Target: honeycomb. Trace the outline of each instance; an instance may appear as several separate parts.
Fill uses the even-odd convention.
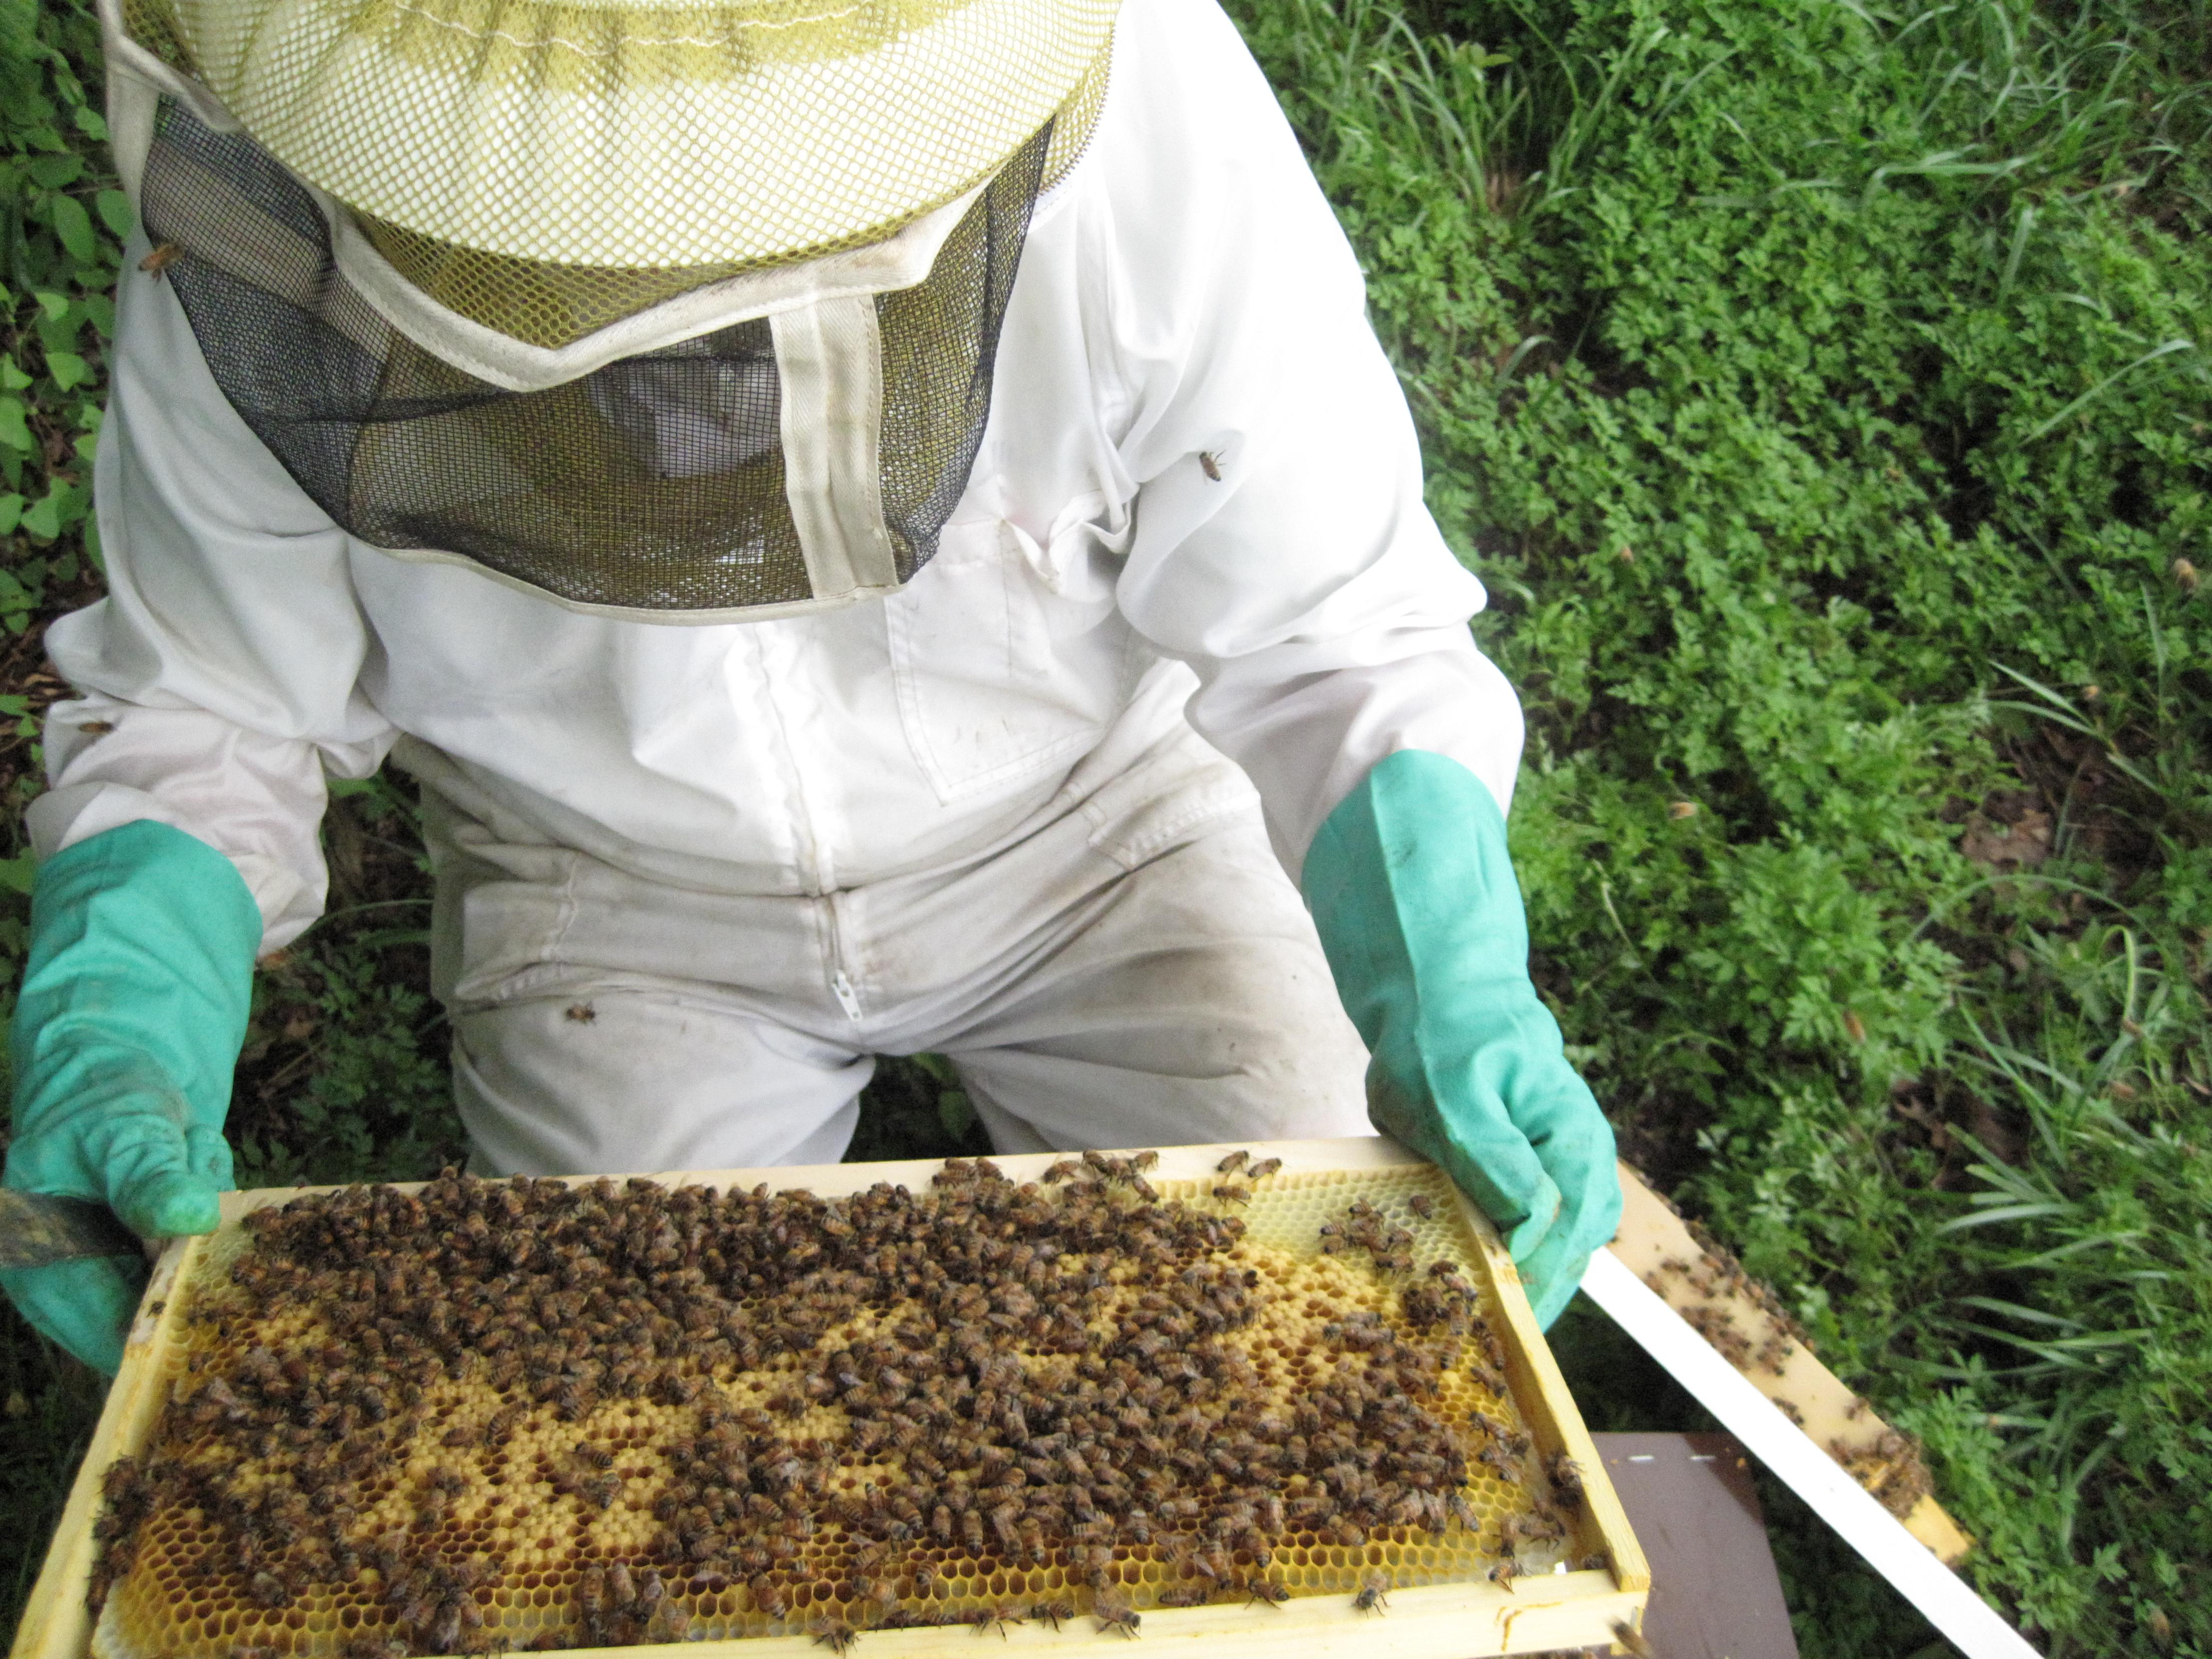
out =
[[[1542,1464],[1506,1383],[1491,1284],[1445,1179],[1430,1168],[1273,1176],[1264,1164],[1193,1182],[1147,1182],[1148,1158],[1089,1154],[1018,1184],[986,1161],[949,1163],[924,1192],[883,1184],[852,1195],[445,1176],[413,1193],[375,1186],[301,1197],[216,1234],[178,1297],[161,1409],[143,1455],[107,1471],[92,1592],[99,1659],[364,1659],[808,1632],[838,1651],[871,1629],[1024,1621],[1127,1632],[1152,1608],[1342,1595],[1374,1608],[1389,1589],[1597,1565],[1572,1467]]]

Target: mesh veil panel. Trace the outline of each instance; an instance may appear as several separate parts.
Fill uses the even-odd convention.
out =
[[[758,319],[616,362],[550,390],[517,393],[475,379],[393,331],[337,269],[328,225],[312,195],[246,137],[213,131],[170,101],[147,158],[139,206],[149,235],[179,250],[165,268],[219,386],[244,420],[310,496],[353,536],[385,549],[454,554],[576,605],[678,613],[801,604],[816,598],[785,491],[781,392],[769,322]],[[878,301],[885,386],[879,457],[884,514],[902,581],[927,562],[970,472],[988,411],[995,346],[1051,134],[1049,123],[1012,160],[951,233],[925,283]]]
[[[787,264],[837,251],[843,242],[793,250],[774,259],[643,270],[551,264],[457,246],[366,215],[356,216],[368,240],[401,276],[449,309],[535,346],[558,348],[639,311],[707,283],[772,264]],[[1053,121],[1039,190],[1048,189],[1071,169],[1085,149],[1107,92],[1109,56],[1103,52]]]
[[[884,405],[879,458],[884,520],[893,539],[902,582],[936,552],[938,537],[967,486],[989,408],[997,343],[1050,140],[1049,125],[1018,155],[947,238],[926,282],[877,300],[884,364]]]
[[[589,307],[623,301],[599,291],[642,272],[784,264],[875,243],[984,182],[1047,121],[1080,125],[1095,108],[1120,0],[116,0],[106,8],[135,46],[204,89],[293,173],[386,228],[388,253],[406,236],[553,269],[593,271]],[[531,332],[473,307],[471,263],[438,257],[438,279],[452,308],[521,339]],[[514,301],[510,270],[492,275],[486,303]]]

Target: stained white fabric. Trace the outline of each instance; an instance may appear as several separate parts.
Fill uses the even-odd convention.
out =
[[[1421,501],[1419,453],[1401,392],[1365,321],[1358,269],[1255,64],[1212,0],[1129,0],[1118,31],[1112,87],[1088,155],[1037,209],[1000,343],[992,415],[970,483],[933,562],[891,599],[788,620],[683,629],[575,615],[459,567],[402,561],[345,536],[295,487],[220,397],[167,284],[125,264],[96,489],[112,595],[49,630],[49,650],[83,698],[53,711],[47,750],[52,790],[29,813],[41,854],[131,817],[157,817],[209,842],[238,863],[279,946],[318,915],[325,880],[315,840],[325,775],[363,775],[401,736],[433,788],[640,881],[712,892],[815,899],[961,868],[1045,811],[1080,763],[1111,775],[1188,720],[1256,781],[1276,856],[1294,874],[1320,819],[1378,758],[1412,745],[1455,756],[1507,801],[1522,736],[1517,705],[1466,632],[1482,589],[1449,556]]]
[[[535,837],[532,827],[478,799],[484,820],[434,791],[430,841],[439,876],[434,978],[453,1023],[457,1095],[480,1172],[495,1174],[750,1167],[837,1159],[876,1054],[937,1051],[951,1058],[1000,1151],[1365,1133],[1364,1050],[1339,1003],[1310,918],[1269,856],[1250,784],[1187,729],[1172,731],[1126,765],[1080,764],[1050,800],[996,842],[950,865],[821,896],[707,892],[649,881]]]

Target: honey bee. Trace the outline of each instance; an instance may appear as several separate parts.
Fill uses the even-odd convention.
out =
[[[1229,1153],[1218,1161],[1216,1167],[1218,1172],[1224,1175],[1231,1175],[1243,1169],[1249,1162],[1249,1152],[1240,1150]]]
[[[1214,1185],[1211,1189],[1212,1197],[1218,1201],[1241,1205],[1249,1203],[1250,1195],[1249,1188],[1233,1182],[1221,1182]]]
[[[1059,1630],[1062,1622],[1073,1620],[1075,1615],[1073,1605],[1064,1600],[1034,1604],[1030,1611],[1030,1617],[1046,1625],[1055,1632]]]
[[[1097,1628],[1102,1633],[1112,1630],[1127,1638],[1139,1638],[1141,1616],[1133,1607],[1126,1596],[1114,1591],[1101,1591],[1095,1596],[1092,1612]]]
[[[611,1508],[620,1492],[623,1483],[620,1476],[611,1472],[586,1478],[579,1483],[580,1494],[596,1507],[604,1510]]]
[[[1506,1553],[1512,1553],[1528,1544],[1547,1541],[1560,1535],[1561,1530],[1544,1519],[1534,1516],[1508,1516],[1500,1522],[1501,1546]]]
[[[1212,1590],[1208,1586],[1164,1589],[1158,1594],[1156,1600],[1159,1607],[1168,1608],[1184,1608],[1203,1605],[1211,1599]]]
[[[1388,1574],[1378,1569],[1368,1571],[1363,1578],[1361,1589],[1354,1595],[1352,1605],[1355,1611],[1362,1613],[1380,1612],[1387,1606],[1391,1581]]]
[[[403,1626],[418,1632],[428,1630],[438,1615],[438,1604],[422,1591],[411,1588],[396,1601],[398,1621]]]
[[[1489,1570],[1488,1577],[1509,1592],[1520,1572],[1517,1559],[1514,1555],[1508,1553]]]
[[[1500,1370],[1494,1370],[1470,1358],[1466,1363],[1469,1375],[1490,1393],[1501,1398],[1504,1397],[1508,1391],[1507,1381]]]
[[[1580,1466],[1562,1449],[1547,1461],[1547,1471],[1562,1502],[1571,1506],[1582,1504],[1584,1495],[1584,1486]]]
[[[1208,451],[1200,451],[1198,457],[1202,471],[1208,480],[1214,482],[1221,482],[1223,477],[1218,458],[1214,453]]]
[[[1424,1194],[1413,1194],[1406,1200],[1407,1208],[1416,1216],[1425,1219],[1432,1218],[1434,1212],[1434,1200],[1430,1195]]]
[[[595,1022],[598,1016],[594,1006],[587,1002],[579,1002],[569,1006],[565,1011],[564,1018],[572,1023],[588,1025]]]
[[[1004,1640],[1007,1626],[1025,1622],[1025,1617],[1021,1609],[1013,1606],[1002,1604],[979,1611],[970,1617],[977,1635],[986,1634],[995,1626]]]
[[[1082,1165],[1075,1159],[1061,1159],[1048,1166],[1040,1177],[1042,1182],[1048,1184],[1060,1182],[1072,1178],[1081,1171]]]
[[[154,246],[138,263],[138,269],[157,278],[161,277],[167,269],[184,251],[179,243],[164,241]]]
[[[877,1577],[866,1580],[862,1587],[863,1596],[866,1601],[875,1607],[879,1613],[896,1605],[901,1597],[896,1581],[886,1577]]]
[[[670,1604],[660,1608],[653,1620],[648,1624],[647,1641],[680,1643],[685,1640],[690,1626],[690,1615],[681,1607]]]
[[[1132,1169],[1140,1174],[1146,1172],[1156,1167],[1158,1162],[1159,1156],[1157,1151],[1146,1150],[1133,1153],[1128,1161]]]
[[[451,1652],[461,1640],[464,1607],[477,1611],[480,1621],[482,1613],[472,1601],[449,1600],[440,1604],[437,1613],[429,1628],[428,1639],[430,1645],[438,1652]]]
[[[1248,1605],[1256,1601],[1279,1607],[1290,1599],[1291,1592],[1286,1586],[1266,1579],[1250,1579],[1244,1583],[1249,1594]]]
[[[1494,1332],[1486,1326],[1478,1327],[1478,1335],[1490,1364],[1498,1371],[1502,1372],[1507,1368],[1507,1358],[1504,1346]]]
[[[136,1459],[127,1455],[116,1458],[102,1476],[102,1492],[110,1504],[121,1508],[129,1506],[138,1499],[145,1486],[144,1473]]]

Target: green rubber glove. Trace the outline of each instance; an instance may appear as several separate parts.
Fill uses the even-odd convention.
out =
[[[206,843],[163,823],[142,820],[93,836],[47,860],[35,873],[29,958],[9,1033],[14,1076],[12,1130],[3,1177],[10,1188],[103,1201],[143,1237],[210,1231],[218,1222],[218,1193],[232,1185],[231,1154],[221,1132],[249,1009],[252,971],[263,927],[259,909],[234,865]],[[0,1272],[0,1285],[30,1323],[90,1365],[114,1373],[147,1272],[143,1259],[120,1255]]]
[[[1488,789],[1461,763],[1430,751],[1403,750],[1385,757],[1328,817],[1308,853],[1302,884],[1346,1008],[1370,1050],[1369,1108],[1376,1126],[1439,1164],[1500,1228],[1540,1324],[1547,1328],[1571,1300],[1592,1252],[1611,1239],[1622,1210],[1613,1133],[1590,1091],[1565,1059],[1561,1032],[1527,975],[1527,924],[1501,814]]]

